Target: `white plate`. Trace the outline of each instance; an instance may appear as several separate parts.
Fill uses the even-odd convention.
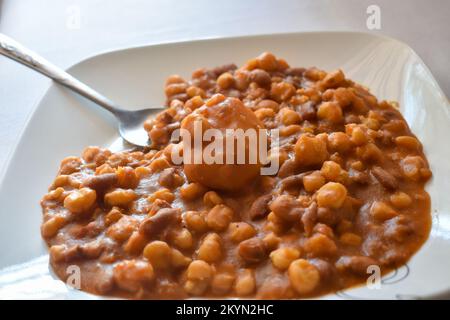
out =
[[[316,32],[215,39],[133,48],[98,55],[81,62],[70,68],[69,72],[124,106],[157,106],[163,103],[163,82],[168,75],[175,73],[188,77],[195,68],[206,66],[210,67],[230,62],[240,64],[264,51],[270,51],[287,60],[292,66],[315,66],[327,70],[342,68],[348,77],[368,87],[380,99],[399,101],[402,113],[413,131],[422,142],[434,175],[427,188],[432,200],[433,225],[430,238],[413,258],[395,274],[386,276],[380,290],[369,290],[365,286],[326,297],[385,298],[444,297],[450,295],[450,201],[448,194],[450,187],[450,142],[450,111],[448,102],[428,69],[411,48],[393,39],[362,33],[334,32]],[[83,99],[56,85],[52,85],[31,116],[0,183],[0,268],[9,267],[0,274],[0,298],[88,298],[93,296],[66,288],[61,282],[53,281],[47,267],[46,248],[40,236],[41,211],[39,201],[54,177],[60,160],[69,155],[79,155],[83,148],[89,145],[108,146],[119,139],[111,115],[96,111]],[[28,262],[25,266],[10,266]]]

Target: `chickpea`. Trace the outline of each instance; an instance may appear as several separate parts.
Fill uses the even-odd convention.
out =
[[[52,189],[56,189],[60,187],[63,187],[69,184],[70,175],[58,175],[53,182],[51,187],[49,188]],[[63,190],[64,192],[64,189]]]
[[[222,198],[214,191],[209,191],[205,193],[203,199],[204,204],[210,207],[212,207],[219,204],[222,204],[223,202]]]
[[[73,190],[64,200],[64,207],[70,211],[74,213],[81,213],[85,212],[91,208],[94,204],[96,200],[96,191],[89,188],[85,187],[84,188]]]
[[[187,228],[190,230],[198,233],[202,233],[206,231],[208,227],[207,222],[206,224],[205,214],[202,212],[192,211],[188,211],[184,214],[184,218]]]
[[[390,196],[390,201],[396,208],[400,208],[400,209],[409,207],[412,203],[412,201],[411,197],[407,194],[399,191],[395,193]]]
[[[351,132],[351,139],[350,139],[355,145],[360,146],[366,144],[368,141],[368,139],[365,133],[361,128],[361,127],[356,126],[358,127],[354,127]]]
[[[123,216],[123,215],[119,208],[117,207],[113,207],[105,216],[105,224],[108,226],[120,220]]]
[[[314,81],[316,81],[324,79],[327,74],[326,72],[318,69],[319,68],[313,67],[312,68],[308,68],[304,73],[305,77],[306,77]]]
[[[286,247],[287,248],[281,248],[271,252],[270,254],[270,258],[275,268],[282,270],[286,270],[292,262],[300,257],[300,252],[298,249],[294,248],[290,248]]]
[[[241,297],[243,296],[247,296],[251,294],[255,291],[256,287],[256,282],[253,270],[251,269],[244,269],[239,273],[234,286],[235,291],[237,295]]]
[[[325,235],[326,236],[331,239],[335,238],[334,237],[334,232],[332,228],[327,225],[323,223],[318,223],[314,226],[313,231],[313,232]],[[319,213],[320,211],[321,207],[320,209],[319,207]]]
[[[204,90],[198,87],[192,86],[191,86],[187,88],[186,92],[190,98],[197,97],[201,98],[202,97],[206,97],[206,94]],[[203,105],[203,102],[202,103]]]
[[[320,171],[314,171],[314,172],[310,174],[303,177],[303,183],[304,187],[307,192],[313,192],[317,190],[325,184],[325,179],[322,175]]]
[[[192,248],[193,244],[193,239],[192,234],[186,229],[184,228],[179,231],[175,232],[172,239],[173,244],[178,248],[186,250]]]
[[[205,105],[209,107],[216,105],[224,101],[227,98],[224,95],[220,94],[215,94],[205,102]]]
[[[252,237],[256,235],[256,231],[254,227],[251,225],[245,222],[238,222],[234,223],[231,223],[229,226],[230,239],[235,243],[239,243]]]
[[[362,240],[360,236],[354,233],[348,232],[346,232],[340,236],[340,242],[346,245],[353,246],[358,246],[361,244]]]
[[[233,86],[234,82],[234,78],[233,77],[229,72],[225,72],[218,77],[217,82],[218,86],[222,89],[228,89]]]
[[[153,268],[151,264],[147,262],[139,260],[125,260],[115,265],[113,271],[113,275],[116,285],[120,288],[127,291],[134,292],[141,290],[143,286],[147,285],[153,282],[154,278],[154,272]]]
[[[49,252],[50,260],[56,262],[60,262],[64,260],[65,260],[66,256],[66,254],[65,254],[67,250],[66,245],[53,245],[49,248]]]
[[[338,88],[334,91],[333,95],[334,99],[338,102],[341,107],[344,108],[350,105],[352,102],[354,98],[354,94],[352,90],[347,88]]]
[[[342,70],[337,70],[326,74],[326,75],[321,82],[321,86],[323,89],[334,88],[338,87],[338,86],[342,85],[345,80],[345,76]]]
[[[212,292],[217,295],[224,295],[228,293],[232,288],[235,280],[235,276],[232,273],[228,272],[222,272],[214,275],[211,285]]]
[[[142,178],[150,175],[152,171],[147,167],[137,167],[135,170],[135,172],[136,176],[140,179],[142,179]]]
[[[215,233],[211,233],[206,236],[203,240],[199,248],[198,253],[198,259],[203,260],[210,263],[219,261],[222,256],[222,250],[221,239],[219,235]]]
[[[335,209],[342,207],[346,198],[347,194],[347,189],[341,183],[329,182],[321,187],[317,192],[317,202],[320,207],[325,207]]]
[[[116,170],[117,178],[117,186],[121,188],[128,189],[132,189],[136,188],[139,183],[139,179],[136,174],[133,168],[129,167],[120,167]]]
[[[172,250],[166,242],[162,241],[153,241],[145,246],[143,253],[144,257],[149,261],[154,268],[163,270],[168,268],[171,264],[172,254]]]
[[[72,157],[67,157],[61,161],[59,173],[61,175],[67,175],[71,174],[80,170],[80,165],[81,167],[82,162],[80,158],[71,156]]]
[[[277,83],[272,83],[270,94],[271,98],[276,101],[279,102],[287,101],[294,95],[296,90],[294,86],[291,84],[287,82],[281,82]]]
[[[334,256],[337,252],[337,247],[334,241],[325,235],[320,233],[315,233],[312,237],[308,238],[304,245],[304,250],[310,255],[314,257],[329,256]]]
[[[359,171],[363,171],[365,168],[365,166],[362,161],[357,160],[357,161],[352,162],[350,166],[353,169]]]
[[[384,156],[382,151],[373,143],[369,143],[365,145],[357,148],[356,151],[356,155],[363,160],[369,162],[380,162],[383,158]]]
[[[187,280],[184,286],[184,288],[189,294],[194,295],[201,295],[209,286],[212,280],[214,273],[213,268],[207,263],[203,261],[199,260],[194,260],[196,261],[191,262],[186,272]]]
[[[261,121],[267,118],[271,118],[275,117],[276,114],[274,110],[270,108],[261,108],[254,111],[255,116]]]
[[[106,149],[100,149],[99,147],[93,146],[89,146],[84,149],[82,155],[82,159],[87,163],[95,163],[98,165],[104,163],[107,158],[111,155],[110,151]]]
[[[328,147],[333,151],[343,154],[350,150],[351,146],[351,144],[350,137],[346,134],[342,132],[332,132],[328,137]]]
[[[201,96],[197,95],[195,96],[194,96],[185,103],[184,107],[185,109],[189,109],[192,111],[202,106],[203,106],[204,102]]]
[[[67,220],[62,216],[57,216],[57,215],[49,219],[44,223],[42,224],[41,228],[41,232],[43,237],[48,239],[54,237],[62,227],[66,224]]]
[[[247,89],[250,82],[249,83],[249,79],[248,72],[244,71],[241,71],[237,70],[234,75],[235,85],[236,89],[242,91]]]
[[[172,248],[171,255],[171,265],[175,268],[184,268],[188,266],[192,261],[192,259],[183,255],[179,250],[173,249]]]
[[[167,168],[171,167],[171,166],[168,160],[164,157],[160,157],[155,159],[150,163],[149,168],[153,173],[156,173],[161,171]],[[160,141],[156,138],[154,138],[153,136],[151,137],[152,141]]]
[[[187,84],[185,83],[173,83],[175,84],[170,84],[165,87],[165,93],[167,97],[170,97],[179,94],[185,93],[187,89]]]
[[[279,104],[275,101],[267,99],[268,100],[263,100],[258,103],[257,106],[258,109],[271,109],[275,112],[278,112],[279,110]]]
[[[295,291],[296,291],[300,294],[306,294],[310,293],[319,285],[320,279],[320,274],[316,267],[306,260],[304,259],[297,259],[291,263],[288,270],[288,274],[290,282]]]
[[[130,216],[125,215],[115,223],[110,226],[106,231],[106,235],[120,243],[126,241],[137,228],[139,223],[136,219]]]
[[[269,233],[263,238],[263,242],[265,247],[268,252],[270,252],[276,249],[279,245],[281,241],[281,238],[276,236],[274,233]]]
[[[284,108],[279,111],[280,118],[282,123],[286,126],[296,124],[300,122],[302,120],[301,119],[300,115],[296,112],[288,108]]]
[[[390,219],[398,215],[398,213],[390,206],[384,202],[382,201],[375,201],[372,205],[370,211],[371,214],[376,220],[383,221]]]
[[[209,228],[216,231],[224,231],[229,225],[233,218],[234,214],[233,210],[224,204],[220,204],[213,207],[208,213],[206,219]]]
[[[399,147],[403,147],[407,149],[416,150],[420,150],[421,146],[419,141],[414,137],[410,136],[400,136],[395,138],[395,142]]]
[[[278,62],[276,58],[273,54],[267,52],[263,52],[260,56],[257,57],[258,64],[260,68],[265,70],[268,71],[274,71],[278,69]]]
[[[64,201],[65,197],[69,194],[66,192],[65,192],[64,188],[60,187],[55,188],[57,189],[52,190],[44,196],[44,200],[58,201],[59,202]]]
[[[201,196],[207,191],[205,187],[198,183],[194,182],[180,188],[180,196],[185,200],[190,201],[195,199]]]
[[[283,137],[287,137],[298,133],[302,131],[302,126],[298,125],[291,125],[284,127],[280,128],[280,136]]]
[[[163,188],[159,190],[150,195],[147,199],[148,201],[152,203],[158,199],[164,200],[165,201],[169,203],[173,202],[175,199],[175,195],[169,190],[165,188]]]
[[[139,255],[143,250],[147,244],[148,240],[145,236],[138,231],[133,231],[133,232],[124,246],[124,251],[129,254],[135,255]]]
[[[341,108],[338,103],[334,102],[323,102],[319,107],[317,113],[318,118],[324,120],[325,120],[333,124],[337,124],[342,122],[343,120],[343,113]]]
[[[129,189],[122,189],[118,188],[106,194],[105,193],[104,199],[105,203],[110,206],[126,207],[137,198],[136,194],[133,190]]]
[[[166,79],[165,86],[172,85],[170,84],[184,83],[186,82],[181,76],[177,75],[171,75]]]
[[[421,170],[423,169],[427,169],[426,164],[423,158],[419,156],[408,156],[403,159],[402,159],[400,163],[400,167],[405,178],[415,181],[419,181],[423,177],[422,173],[426,173],[425,177],[428,178],[430,174],[423,171]]]
[[[295,154],[295,158],[298,163],[304,166],[308,166],[319,165],[323,163],[328,157],[328,153],[326,143],[322,139],[306,134],[300,136],[294,147]]]
[[[322,166],[321,170],[320,171],[322,176],[329,181],[337,181],[339,178],[341,174],[342,169],[340,165],[337,163],[333,161],[325,161]]]

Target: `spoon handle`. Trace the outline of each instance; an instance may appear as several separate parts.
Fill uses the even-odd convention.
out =
[[[52,79],[56,82],[78,93],[114,114],[120,111],[115,103],[64,71],[46,60],[34,52],[26,48],[14,40],[1,33],[0,34],[0,54],[1,54],[26,66]]]

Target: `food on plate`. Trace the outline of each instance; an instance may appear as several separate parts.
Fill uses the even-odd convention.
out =
[[[384,274],[406,263],[427,239],[431,225],[430,200],[424,187],[431,173],[420,142],[413,134],[394,104],[378,100],[364,87],[346,78],[341,70],[327,72],[314,68],[295,68],[270,53],[264,53],[240,67],[231,64],[211,69],[197,69],[188,81],[175,74],[166,80],[167,109],[145,123],[152,145],[144,150],[129,150],[115,153],[99,147],[87,147],[80,157],[67,157],[61,163],[58,174],[41,202],[44,217],[41,232],[49,247],[51,266],[60,279],[68,278],[67,267],[77,265],[81,272],[81,290],[97,294],[134,298],[163,299],[197,297],[229,297],[275,299],[311,297],[337,291],[366,282],[374,265]],[[253,163],[192,163],[184,154],[196,148],[187,137],[173,135],[180,128],[192,133],[196,122],[225,135],[221,141],[234,140],[226,135],[227,129],[261,129],[278,132],[278,136],[258,137],[267,143],[267,162],[260,157]],[[261,170],[269,166],[269,160],[279,165],[274,173],[262,175]],[[204,153],[208,146],[202,141],[198,149]],[[243,152],[247,159],[250,151],[246,146]],[[223,154],[212,152],[227,158],[228,148]]]

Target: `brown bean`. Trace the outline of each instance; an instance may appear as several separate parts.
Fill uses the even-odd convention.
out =
[[[307,236],[311,235],[313,229],[317,221],[318,217],[318,209],[317,204],[318,203],[314,202],[307,208],[306,208],[301,218],[305,232]]]
[[[227,64],[217,67],[215,67],[212,71],[217,77],[226,72],[232,71],[237,69],[237,67],[235,64],[231,63],[232,64]]]
[[[284,178],[289,176],[295,173],[299,168],[298,163],[294,160],[296,159],[288,159],[290,160],[286,160],[281,166],[279,170],[278,175],[280,178]]]
[[[314,120],[316,117],[316,108],[314,107],[314,103],[311,101],[307,101],[307,102],[296,107],[296,110],[299,114],[303,120],[309,120],[307,121]]]
[[[263,260],[267,257],[267,252],[263,240],[255,237],[241,242],[238,248],[238,255],[242,258],[247,262],[251,263],[255,263],[259,262]]]
[[[174,168],[165,168],[160,174],[158,181],[160,185],[169,189],[171,189],[175,188],[179,186],[184,182],[182,178],[177,173],[176,169]]]
[[[284,221],[290,222],[295,221],[300,219],[302,214],[303,214],[304,208],[302,208],[298,200],[294,197],[290,195],[280,195],[270,203],[270,208],[276,216]]]
[[[116,173],[105,173],[107,174],[103,174],[91,176],[84,181],[83,184],[86,187],[88,187],[94,190],[98,193],[105,193],[108,189],[112,187],[118,182],[118,178]]]
[[[180,220],[181,214],[181,210],[177,208],[164,208],[159,210],[156,214],[143,220],[139,227],[139,232],[150,238],[155,236],[162,232],[170,225]]]
[[[359,184],[363,184],[364,185],[369,183],[370,179],[369,180],[369,175],[365,172],[360,171],[352,169],[350,169],[349,172],[349,177],[351,181]]]
[[[369,257],[363,256],[341,256],[336,263],[336,268],[340,271],[345,271],[359,275],[367,275],[367,270],[370,265],[380,265],[377,261]]]
[[[264,87],[270,86],[271,82],[271,78],[268,72],[265,71],[260,69],[255,69],[250,72],[250,81],[252,82],[256,82],[259,86]]]
[[[269,210],[268,205],[272,198],[272,194],[267,194],[261,196],[254,201],[249,211],[249,217],[253,220],[260,219],[266,216],[269,212]]]
[[[307,171],[300,174],[290,176],[285,178],[281,180],[280,185],[280,191],[283,191],[290,188],[297,187],[303,184],[303,178],[308,175],[312,173],[314,171]]]
[[[394,189],[398,188],[398,182],[396,178],[391,174],[382,168],[377,166],[374,166],[371,170],[372,175],[386,188],[390,189]]]

